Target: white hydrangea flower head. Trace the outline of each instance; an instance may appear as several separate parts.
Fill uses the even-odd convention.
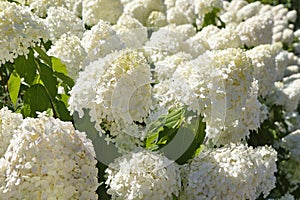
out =
[[[138,20],[129,15],[125,14],[121,15],[116,24],[113,28],[117,33],[120,37],[121,41],[124,43],[127,48],[141,48],[148,39],[148,37],[147,28],[142,25]]]
[[[130,15],[135,18],[144,25],[146,25],[149,17],[152,12],[155,11],[164,13],[165,9],[165,6],[162,0],[132,0],[124,5],[124,14]]]
[[[273,29],[274,22],[271,16],[265,15],[263,16],[254,16],[239,24],[236,29],[241,39],[243,44],[249,47],[257,46],[261,44],[270,44],[272,41],[272,27]]]
[[[70,34],[64,34],[56,41],[54,43],[48,51],[47,53],[49,56],[53,56],[58,58],[66,65],[67,71],[69,76],[75,80],[77,79],[79,71],[80,71],[83,66],[83,62],[87,54],[85,50],[81,44],[81,40],[76,35]]]
[[[3,172],[0,176],[5,178],[5,182],[0,189],[0,195],[1,199],[98,199],[96,192],[99,185],[97,178],[97,172],[95,154],[91,140],[87,139],[85,133],[76,131],[70,122],[63,122],[58,119],[44,117],[40,118],[26,118],[15,134],[4,156],[6,163],[2,169]]]
[[[283,105],[285,108],[287,112],[291,112],[296,111],[297,107],[299,106],[300,98],[300,73],[297,73],[283,79],[282,82],[276,82],[275,85],[276,88],[274,94],[272,94],[271,99],[278,105]]]
[[[120,200],[124,199],[133,200],[154,200],[159,199],[172,200],[173,196],[178,196],[181,185],[179,166],[175,162],[170,160],[166,157],[157,153],[141,150],[143,151],[129,153],[117,158],[114,162],[109,164],[108,168],[105,171],[108,177],[105,183],[109,187],[107,193],[111,195],[113,200]]]
[[[295,22],[296,12],[295,10],[290,11],[281,4],[278,5],[271,8],[271,11],[274,17],[273,37],[272,38],[273,42],[282,42],[288,44],[288,45],[292,43],[294,39],[294,25],[289,23],[291,22],[293,23]]]
[[[21,124],[23,120],[22,115],[20,114],[14,113],[6,108],[8,107],[3,107],[0,111],[0,139],[1,143],[0,148],[0,158],[2,158],[6,151],[10,143],[10,141],[13,137],[13,135],[14,131],[18,129],[18,128]]]
[[[95,122],[95,128],[99,131],[100,135],[108,130],[111,136],[116,136],[120,134],[128,134],[139,139],[145,137],[135,122],[143,122],[147,116],[152,105],[151,76],[150,67],[142,53],[135,50],[128,49],[110,54],[104,58],[93,62],[86,66],[84,71],[79,73],[79,77],[76,82],[70,93],[71,95],[69,102],[71,113],[78,112],[80,119],[84,114],[84,109],[90,110],[89,114],[92,122]]]
[[[209,79],[213,77],[216,72],[212,72],[213,67],[207,55],[203,54],[196,59],[188,59],[181,56],[189,56],[189,54],[178,53],[168,57],[164,60],[155,63],[159,71],[159,77],[163,79],[159,81],[153,88],[153,97],[158,105],[163,108],[171,109],[180,106],[188,106],[188,109],[199,113],[203,113],[203,111],[209,102],[209,90],[207,86]],[[163,75],[167,73],[161,73],[160,67],[162,69],[166,69],[171,74]],[[170,63],[169,59],[172,59],[172,63]],[[167,67],[163,65],[171,65]]]
[[[222,21],[226,24],[226,27],[232,27],[241,26],[240,23],[245,27],[244,21],[250,20],[248,25],[248,29],[251,25],[251,23],[256,27],[260,25],[254,25],[255,22],[264,26],[268,26],[266,20],[265,22],[257,20],[259,18],[262,20],[269,18],[272,19],[273,23],[271,28],[273,32],[269,32],[269,35],[264,37],[269,38],[271,35],[271,43],[282,42],[288,45],[291,45],[294,39],[294,24],[296,17],[296,11],[294,10],[289,11],[283,4],[276,5],[278,6],[265,5],[258,1],[252,3],[248,3],[243,0],[236,0],[232,1],[226,5],[220,17]],[[256,36],[259,32],[257,28],[255,34]],[[264,34],[267,33],[267,29],[266,31],[262,31]],[[253,18],[253,21],[249,19]],[[265,45],[266,43],[260,43]],[[251,46],[256,46],[255,44]],[[259,42],[255,43],[258,44]],[[263,39],[263,37],[260,38]]]
[[[255,92],[251,94],[251,88],[253,80],[253,76],[252,75],[253,69],[250,58],[246,54],[244,50],[240,49],[229,48],[224,50],[219,50],[209,51],[208,53],[214,67],[220,70],[222,74],[219,78],[219,84],[214,83],[219,86],[224,84],[224,88],[226,95],[225,99],[226,117],[224,123],[224,127],[219,127],[219,124],[209,123],[208,126],[207,136],[214,141],[214,143],[222,144],[226,144],[232,142],[238,142],[244,139],[249,135],[249,131],[247,119],[242,119],[244,118],[240,116],[246,116],[249,114],[246,108],[247,104],[247,99],[251,98],[255,98],[256,94]],[[251,97],[252,94],[255,97]]]
[[[158,81],[162,81],[167,79],[171,79],[173,74],[176,70],[178,65],[179,65],[192,59],[192,56],[189,54],[182,52],[180,52],[173,55],[165,57],[166,58],[162,60],[154,63],[155,67],[155,69],[154,69],[156,73],[155,76]]]
[[[258,97],[259,86],[257,80],[254,80],[251,85],[250,91],[248,97],[248,98],[246,101],[245,112],[243,113],[244,115],[242,118],[243,122],[248,129],[251,130],[257,130],[260,126],[261,122],[265,119],[264,115],[264,106],[259,102]]]
[[[216,26],[210,25],[205,27],[200,31],[198,32],[193,36],[191,37],[186,40],[186,46],[184,50],[185,52],[189,53],[195,58],[202,54],[211,48],[208,42],[209,35],[213,35],[220,31],[219,30]]]
[[[52,7],[64,7],[73,12],[76,16],[81,17],[82,17],[82,0],[17,0],[14,2],[17,2],[24,6],[29,6],[30,9],[39,16],[43,18],[45,18],[47,15],[47,10]]]
[[[113,29],[111,25],[110,25],[106,22],[102,20],[99,20],[99,22],[89,30],[85,31],[83,35],[82,41],[82,45],[85,49],[88,55],[87,56],[86,60],[91,61],[93,61],[105,56],[113,51],[118,50],[120,50],[124,48],[124,46],[120,38]]]
[[[214,34],[209,34],[206,41],[207,41],[209,45],[211,50],[216,50],[221,49],[219,50],[230,48],[241,48],[242,46],[242,42],[239,35],[236,32],[236,30],[229,28],[225,28],[221,29],[217,32]]]
[[[85,30],[84,24],[83,21],[72,12],[66,8],[64,7],[50,7],[47,11],[47,16],[45,20],[45,23],[49,32],[49,34],[50,40],[55,41],[59,39],[62,35],[69,32],[69,33],[77,36],[80,38],[82,37]]]
[[[29,8],[35,13],[39,16],[42,17],[46,17],[47,15],[47,10],[51,7],[58,7],[65,6],[67,0],[17,0],[15,1],[23,5],[29,5]]]
[[[186,24],[191,24],[195,22],[196,21],[195,6],[194,1],[190,0],[177,0],[173,2],[171,2],[173,3],[164,1],[167,7],[167,19],[168,23],[173,24],[179,25]]]
[[[296,185],[300,183],[300,150],[299,146],[300,140],[300,129],[298,129],[291,133],[286,136],[281,140],[280,145],[289,151],[290,151],[290,158],[287,160],[281,161],[279,164],[279,170],[283,172],[286,176],[286,177],[289,181],[294,187],[291,187],[292,191],[291,192],[296,189],[297,189],[298,186]]]
[[[236,16],[237,17],[237,21],[241,22],[254,16],[257,15],[262,7],[262,6],[261,2],[257,1],[255,2],[253,2],[248,4],[244,6],[240,9],[237,11]]]
[[[220,15],[220,19],[228,26],[236,25],[236,24],[240,23],[240,21],[237,16],[237,12],[243,8],[243,7],[248,5],[248,2],[244,0],[233,0],[230,2],[223,2],[223,6],[224,10]]]
[[[148,17],[146,22],[146,26],[149,27],[162,27],[166,25],[167,25],[167,21],[166,16],[163,12],[156,11],[152,11]]]
[[[285,147],[287,149],[291,152],[291,158],[296,161],[300,163],[300,129],[297,130],[289,134],[283,138],[282,139],[281,146]]]
[[[277,79],[278,73],[276,69],[276,57],[282,50],[282,45],[279,43],[274,43],[276,44],[272,44],[260,45],[250,50],[246,51],[247,56],[251,58],[253,64],[255,69],[253,72],[253,75],[256,80],[258,80],[259,88],[259,93],[262,97],[266,97],[268,95],[272,92],[272,88],[274,88],[274,82],[278,80]]]
[[[197,0],[194,2],[195,6],[195,12],[198,16],[199,17],[204,17],[204,15],[211,12],[214,8],[221,9],[223,8],[223,1],[221,0]]]
[[[194,158],[189,164],[184,165],[182,169],[183,187],[183,194],[188,197],[189,200],[204,199],[222,199],[226,200],[235,199],[256,199],[262,192],[265,198],[275,186],[276,179],[274,174],[277,170],[276,165],[277,153],[273,148],[267,146],[254,148],[239,144],[230,144],[221,148],[213,149],[206,149],[201,152],[199,156]]]
[[[86,25],[92,26],[96,24],[101,20],[106,21],[112,24],[115,24],[121,15],[123,11],[123,7],[120,1],[121,0],[82,0],[82,16],[83,20]]]
[[[185,47],[184,36],[182,33],[174,31],[175,30],[169,27],[163,27],[156,30],[158,31],[153,32],[149,40],[144,46],[145,51],[149,54],[153,62],[155,62],[164,59],[165,56],[174,54],[184,50]]]
[[[71,11],[77,16],[81,18],[82,18],[82,4],[83,0],[65,0],[65,7],[69,9]]]
[[[196,33],[196,28],[191,24],[184,24],[180,25],[170,24],[168,26],[175,29],[177,31],[183,34],[184,36],[184,40],[186,40],[195,35],[196,35],[197,31]]]
[[[46,42],[48,39],[45,24],[35,15],[26,7],[19,6],[14,3],[10,3],[5,1],[0,1],[0,36],[1,40],[0,45],[0,63],[4,64],[4,63],[8,61],[13,62],[14,59],[20,55],[27,55],[29,52],[29,47],[39,44],[42,40]]]

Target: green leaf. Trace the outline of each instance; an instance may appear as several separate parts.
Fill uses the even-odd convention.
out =
[[[53,70],[57,72],[62,73],[66,75],[68,74],[67,69],[65,65],[65,64],[62,63],[60,59],[55,57],[51,57],[52,65]]]
[[[177,130],[180,126],[182,122],[185,110],[182,106],[182,108],[176,110],[170,111],[170,113],[161,116],[155,121],[150,124],[147,132],[147,136],[145,142],[145,147],[152,150],[157,149],[162,145],[166,145],[174,136],[175,135]]]
[[[68,76],[67,76],[63,73],[58,72],[54,71],[54,75],[60,79],[71,88],[73,87],[75,83],[74,83],[73,79]]]
[[[31,52],[27,55],[28,57],[26,60],[25,56],[19,56],[15,59],[14,64],[15,69],[17,73],[18,73],[20,77],[24,78],[24,80],[27,84],[31,85],[34,81],[37,74],[36,69],[35,59],[32,50],[29,51]]]
[[[29,116],[31,117],[35,117],[36,115],[36,111],[38,111],[42,112],[47,110],[50,106],[50,100],[45,87],[43,85],[39,84],[36,84],[32,86],[25,92],[24,97],[24,102],[26,110],[26,118],[28,115],[28,110],[30,110],[30,112]]]
[[[212,11],[208,13],[205,14],[204,19],[203,25],[202,28],[210,25],[215,25],[215,26],[219,25],[217,23],[218,21],[221,25],[217,27],[222,28],[226,27],[225,26],[225,24],[218,16],[219,11],[220,13],[220,9],[215,7],[214,7]]]
[[[38,53],[40,58],[49,66],[52,66],[51,57],[47,55],[44,51],[45,50],[42,50],[39,46],[35,46],[33,49]]]
[[[205,122],[202,122],[203,118],[202,116],[197,115],[191,111],[185,113],[185,119],[187,119],[191,117],[194,117],[189,121],[191,122],[187,122],[183,123],[176,133],[176,134],[169,143],[169,144],[160,149],[160,151],[164,153],[169,159],[171,159],[175,160],[178,164],[182,164],[186,163],[186,161],[192,158],[198,154],[202,149],[200,148],[203,143],[205,136]]]
[[[10,75],[10,77],[8,81],[8,89],[11,101],[12,101],[15,106],[16,106],[19,93],[21,84],[21,79],[15,71]]]
[[[64,102],[56,99],[55,98],[54,102],[58,112],[59,116],[60,119],[64,121],[71,121],[72,119],[72,117],[69,112]]]
[[[53,70],[51,68],[44,64],[40,62],[38,62],[39,68],[40,77],[51,98],[55,98],[55,97],[57,94],[57,80],[53,75]]]
[[[74,86],[74,83],[73,79],[69,77],[66,66],[62,63],[60,59],[53,57],[52,58],[52,67],[54,71],[55,76],[57,76],[59,78],[71,88]]]

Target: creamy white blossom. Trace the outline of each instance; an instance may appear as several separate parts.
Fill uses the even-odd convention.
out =
[[[205,15],[212,12],[214,9],[221,10],[223,6],[223,1],[221,0],[195,0],[194,5],[195,3],[195,13],[197,16],[196,25],[197,23],[198,28],[200,28],[203,26],[204,20]]]
[[[162,27],[166,25],[167,23],[166,15],[162,12],[158,11],[152,11],[148,17],[146,22],[146,26],[149,27]]]
[[[165,1],[165,3],[167,7],[167,19],[168,23],[173,24],[179,25],[184,24],[191,24],[195,22],[196,21],[195,6],[194,1],[190,0],[177,0],[175,1]]]
[[[272,28],[274,23],[273,19],[270,16],[266,15],[264,17],[260,16],[255,16],[250,18],[243,22],[242,22],[238,25],[236,30],[240,36],[242,43],[247,46],[250,47],[256,46],[262,44],[267,44],[272,42]]]
[[[144,137],[135,122],[143,122],[147,116],[152,103],[151,84],[151,76],[150,67],[142,53],[135,50],[128,49],[110,54],[104,58],[91,63],[85,67],[84,71],[80,73],[75,85],[70,92],[71,96],[69,101],[71,113],[77,111],[82,118],[84,109],[88,109],[92,122],[95,122],[95,128],[99,131],[100,135],[108,129],[113,137],[122,134],[128,134],[138,139]]]
[[[17,0],[15,1],[23,5],[29,5],[29,8],[35,13],[39,16],[42,17],[46,17],[47,15],[47,10],[52,7],[60,7],[65,5],[66,1],[64,0]]]
[[[155,69],[154,69],[156,73],[155,76],[159,82],[167,79],[170,79],[175,71],[176,71],[178,65],[179,65],[192,59],[192,56],[189,54],[182,52],[180,52],[170,56],[167,56],[162,60],[154,63],[155,67]]]
[[[230,48],[240,48],[242,47],[242,43],[241,39],[239,35],[235,29],[227,28],[219,29],[212,28],[212,24],[211,26],[208,27],[208,28],[206,28],[202,29],[201,33],[198,33],[205,35],[205,38],[210,47],[211,50],[225,49]],[[213,29],[211,30],[215,30],[212,32],[208,31],[208,29],[209,27]]]
[[[284,106],[287,112],[292,112],[296,110],[299,105],[300,99],[300,73],[298,73],[292,75],[288,77],[283,78],[282,82],[276,82],[275,85],[276,88],[274,92],[271,96],[270,98],[275,104]]]
[[[45,20],[45,23],[47,27],[47,30],[49,33],[50,40],[54,41],[59,39],[62,35],[69,32],[69,33],[77,36],[81,38],[85,30],[84,24],[83,21],[72,12],[66,8],[64,7],[50,7],[47,11],[47,16]]]
[[[182,169],[183,189],[182,196],[186,197],[190,200],[203,199],[222,199],[226,200],[235,199],[256,199],[262,192],[265,198],[275,186],[276,179],[274,174],[277,170],[276,166],[277,152],[271,147],[266,147],[268,146],[254,148],[239,144],[230,144],[221,148],[213,149],[205,149],[188,164],[184,165]]]
[[[78,74],[84,63],[83,63],[87,54],[85,50],[81,44],[81,40],[76,35],[70,34],[64,34],[56,41],[54,43],[51,47],[47,52],[48,55],[53,56],[58,58],[66,65],[67,71],[69,76],[75,80],[78,76]]]
[[[300,129],[299,129],[295,131],[282,138],[281,146],[285,147],[287,149],[291,152],[291,158],[296,161],[300,163]]]
[[[17,2],[24,6],[29,6],[30,9],[39,16],[44,18],[45,17],[47,16],[47,10],[52,7],[64,7],[73,12],[76,16],[81,17],[82,9],[82,0],[17,0],[14,2]]]
[[[82,16],[83,20],[87,25],[92,26],[96,24],[101,20],[106,21],[112,24],[115,24],[121,15],[123,11],[123,7],[120,1],[121,0],[82,0]]]
[[[8,61],[13,62],[14,59],[20,55],[27,55],[29,52],[29,47],[39,44],[42,40],[46,42],[48,38],[45,25],[37,16],[32,13],[28,8],[16,5],[16,3],[11,3],[4,1],[0,1],[0,63],[4,63]]]
[[[175,162],[170,160],[166,157],[157,153],[149,152],[143,149],[142,151],[126,154],[121,157],[117,158],[114,162],[109,164],[108,168],[106,169],[107,179],[105,183],[109,187],[107,193],[112,195],[112,199],[121,200],[125,199],[132,200],[155,200],[159,199],[172,200],[174,195],[177,196],[180,189],[181,183],[179,170],[179,166]]]
[[[221,123],[216,123],[212,122],[208,124],[207,136],[220,144],[226,144],[232,142],[238,142],[245,139],[249,134],[249,129],[248,125],[253,123],[247,120],[247,115],[254,114],[252,120],[257,121],[255,120],[261,113],[252,111],[248,113],[250,110],[246,109],[247,105],[252,97],[254,102],[257,96],[252,87],[253,81],[253,75],[252,77],[253,68],[250,59],[242,49],[229,49],[210,51],[209,54],[210,59],[213,65],[222,72],[221,76],[215,78],[215,84],[220,88],[215,88],[215,93],[220,90],[224,90],[226,96],[220,99],[216,98],[221,102],[220,106],[224,103],[223,108],[216,107],[221,110],[225,109],[225,116],[219,115],[219,119],[224,123],[222,128]],[[258,111],[257,105],[253,109]],[[208,117],[211,114],[207,113]]]
[[[80,132],[75,130],[71,122],[63,122],[57,119],[45,117],[35,119],[31,118],[26,118],[15,133],[1,163],[1,179],[5,179],[0,188],[0,198],[3,199],[98,199],[96,192],[98,186],[97,173],[95,154],[91,140],[87,139],[85,133]]]
[[[254,73],[254,77],[258,80],[259,88],[259,95],[263,96],[264,97],[271,93],[274,87],[274,82],[277,81],[278,72],[276,69],[276,57],[282,50],[282,46],[279,42],[274,44],[260,45],[250,50],[246,51],[247,56],[250,57],[255,68],[253,72]]]
[[[116,24],[113,28],[117,33],[120,37],[121,41],[125,44],[126,47],[131,48],[141,48],[148,39],[148,37],[147,28],[142,25],[138,20],[129,15],[124,14],[122,15],[121,15]]]
[[[168,27],[163,27],[152,33],[152,34],[149,40],[144,46],[144,48],[148,54],[149,54],[152,59],[152,61],[156,61],[164,59],[165,56],[174,54],[184,50],[185,48],[184,41],[185,37],[182,33],[174,31],[174,30]]]
[[[16,129],[20,126],[23,120],[23,119],[21,114],[14,113],[6,108],[8,107],[5,107],[0,110],[0,139],[1,143],[0,148],[0,157],[1,159],[6,151],[6,150],[10,143],[10,141],[13,137],[13,134]]]
[[[138,20],[144,25],[148,24],[147,23],[147,20],[149,23],[149,17],[153,11],[160,12],[162,12],[162,14],[165,10],[165,5],[164,5],[162,0],[132,0],[124,5],[124,11],[123,9],[124,14],[130,15]]]
[[[292,192],[298,188],[299,188],[300,178],[300,130],[298,126],[298,129],[290,133],[286,136],[281,139],[280,146],[284,148],[290,152],[289,159],[285,160],[282,160],[279,164],[279,169],[285,176],[291,185],[289,189],[290,192]],[[299,120],[299,115],[297,112],[298,118]]]
[[[113,29],[111,25],[110,25],[106,22],[102,20],[98,20],[100,21],[90,29],[92,30],[87,30],[83,35],[82,42],[81,42],[87,53],[87,57],[86,60],[89,61],[93,61],[105,56],[113,51],[117,50],[121,50],[124,46],[120,38]]]

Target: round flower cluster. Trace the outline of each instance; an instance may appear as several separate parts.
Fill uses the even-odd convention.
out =
[[[124,48],[123,44],[120,39],[120,38],[113,29],[108,23],[102,20],[98,20],[100,21],[89,30],[85,31],[82,38],[81,43],[87,53],[87,59],[86,57],[87,62],[90,62],[98,59],[116,50],[120,50]]]
[[[97,172],[95,154],[92,143],[89,139],[87,139],[85,133],[80,132],[75,130],[70,122],[63,122],[57,119],[46,117],[34,118],[25,118],[16,130],[4,155],[0,160],[0,199],[97,199],[98,197],[95,192],[99,186],[97,178]],[[14,117],[18,120],[18,117]]]
[[[151,85],[151,76],[150,67],[142,53],[137,50],[132,50],[128,49],[119,52],[115,52],[88,65],[83,72],[79,73],[79,77],[75,85],[70,92],[71,96],[69,100],[71,114],[78,111],[80,119],[84,113],[84,109],[88,109],[92,122],[95,122],[95,127],[101,134],[108,132],[111,136],[118,137],[123,137],[124,134],[133,136],[137,138],[143,138],[144,135],[139,132],[136,122],[142,123],[149,113],[152,102]]]
[[[0,158],[3,156],[6,150],[9,145],[14,133],[14,129],[15,131],[21,124],[23,119],[21,114],[13,113],[6,107],[5,107],[0,110],[0,139],[1,143],[0,148]]]
[[[114,162],[110,163],[106,171],[107,179],[105,183],[109,187],[107,193],[112,195],[112,199],[123,200],[123,199],[134,200],[150,200],[157,199],[172,200],[174,196],[178,196],[181,185],[179,166],[174,162],[164,156],[157,153],[152,153],[145,150],[142,151],[129,153],[117,158]]]
[[[278,105],[282,105],[286,108],[287,112],[292,112],[298,109],[300,98],[300,73],[295,73],[297,74],[293,74],[290,76],[283,78],[283,80],[275,83],[275,90],[271,97],[276,104]]]
[[[52,7],[63,7],[67,8],[71,11],[79,16],[81,16],[82,10],[82,0],[18,0],[14,1],[17,2],[24,6],[28,6],[30,9],[31,10],[39,16],[42,17],[46,17],[47,15],[47,10],[51,8]]]
[[[50,7],[47,11],[47,16],[45,20],[45,24],[46,24],[49,35],[51,41],[55,41],[59,39],[62,35],[66,33],[73,34],[81,38],[85,30],[84,23],[81,19],[76,16],[73,12],[64,7]]]
[[[183,183],[183,190],[181,195],[181,199],[187,199],[191,200],[202,199],[222,199],[226,200],[235,199],[256,199],[262,192],[265,198],[275,186],[276,179],[274,174],[277,170],[276,166],[277,152],[270,147],[258,147],[254,149],[242,144],[231,144],[217,149],[206,149],[201,152],[199,156],[194,158],[189,164],[184,165],[182,169]]]
[[[27,55],[29,52],[29,47],[37,44],[41,42],[41,40],[47,41],[48,36],[47,35],[46,28],[44,24],[41,19],[34,15],[28,8],[16,5],[17,4],[4,1],[0,1],[0,36],[1,40],[0,45],[0,63],[3,64],[9,61],[11,62],[20,55]]]
[[[80,69],[83,67],[87,54],[85,50],[81,44],[81,40],[76,35],[70,34],[63,34],[51,47],[47,52],[48,55],[53,56],[58,58],[66,65],[67,71],[69,76],[75,80],[77,79]]]
[[[113,24],[115,24],[118,19],[122,13],[123,11],[123,7],[120,1],[121,0],[82,0],[82,16],[83,20],[86,24],[90,26],[94,25],[98,23],[98,21],[103,20]]]
[[[295,190],[300,187],[296,185],[300,183],[300,169],[299,165],[300,161],[300,129],[299,129],[282,138],[281,146],[288,150],[290,153],[290,157],[287,161],[281,162],[279,166],[279,170],[282,170],[286,177],[293,186],[294,188],[291,190]]]
[[[129,15],[125,14],[121,15],[116,24],[113,28],[117,33],[121,40],[125,45],[126,47],[131,48],[141,48],[148,39],[148,37],[147,28],[142,25],[138,20]]]

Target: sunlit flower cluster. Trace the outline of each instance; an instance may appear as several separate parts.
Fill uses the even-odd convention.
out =
[[[0,110],[0,139],[1,143],[0,148],[0,158],[3,156],[6,150],[10,143],[10,141],[13,137],[14,132],[19,126],[22,122],[22,115],[20,114],[14,113],[7,109],[9,108],[5,107]]]
[[[98,199],[97,194],[95,192],[98,186],[97,173],[95,154],[92,143],[89,139],[87,139],[85,133],[80,132],[75,130],[70,122],[63,122],[57,119],[46,117],[41,117],[36,119],[30,118],[24,119],[22,123],[15,131],[12,139],[3,157],[0,161],[0,172],[1,170],[0,180],[2,180],[0,187],[0,198],[3,199]]]
[[[300,161],[300,129],[297,130],[282,138],[281,146],[288,150],[290,153],[290,157],[289,159],[285,161],[280,163],[279,167],[280,171],[281,169],[285,175],[289,180],[293,186],[291,190],[291,192],[296,189],[300,187],[296,185],[300,183],[300,169],[299,165]]]
[[[101,134],[109,131],[111,136],[123,137],[119,134],[128,134],[142,139],[144,135],[138,131],[138,127],[135,122],[142,123],[149,113],[152,104],[151,85],[151,76],[150,67],[142,53],[137,50],[132,50],[128,49],[119,52],[115,52],[107,56],[89,64],[84,71],[80,73],[77,82],[71,92],[71,97],[69,101],[71,112],[78,112],[81,118],[85,109],[89,110],[91,121],[95,122],[95,127]]]
[[[245,145],[239,144],[235,145],[232,144],[218,149],[208,149],[204,150],[188,164],[182,168],[183,180],[183,185],[184,189],[182,193],[182,199],[186,198],[190,200],[199,199],[222,199],[226,200],[233,199],[255,199],[262,193],[266,197],[274,186],[276,180],[274,174],[277,170],[276,165],[277,153],[272,147],[258,147],[254,149]]]
[[[144,150],[145,151],[133,152],[122,156],[109,165],[106,171],[108,177],[105,183],[109,186],[107,193],[112,195],[112,199],[123,200],[123,199],[134,200],[141,200],[148,199],[146,200],[159,199],[172,200],[173,196],[178,196],[181,185],[179,166],[173,161],[162,155],[156,153],[152,153]]]
[[[66,8],[64,7],[52,7],[47,10],[47,16],[45,20],[45,23],[47,27],[47,30],[49,33],[50,40],[55,41],[59,39],[63,34],[67,33],[75,35],[79,37],[80,38],[82,37],[84,30],[85,32],[84,22],[79,18],[72,12]]]
[[[70,34],[69,35],[68,33],[63,35],[56,41],[54,43],[48,51],[47,54],[54,57],[58,58],[65,64],[67,69],[68,75],[74,79],[77,79],[79,71],[83,67],[87,54],[85,50],[81,44],[81,40],[76,35]]]
[[[246,199],[267,198],[277,181],[275,175],[284,174],[292,187],[280,192],[281,198],[292,199],[300,183],[299,135],[300,121],[299,111],[300,95],[300,30],[296,30],[297,11],[287,9],[283,5],[271,6],[258,1],[250,3],[244,0],[30,0],[0,1],[0,69],[7,69],[0,72],[0,80],[8,86],[0,87],[1,91],[8,92],[8,99],[12,101],[11,108],[24,115],[14,113],[5,108],[0,110],[0,199],[97,199],[98,177],[94,150],[92,143],[85,134],[74,129],[71,123],[43,115],[35,119],[27,117],[28,90],[33,86],[41,86],[51,98],[48,103],[55,112],[57,102],[64,103],[65,112],[74,116],[73,125],[78,125],[81,119],[90,121],[90,127],[85,127],[87,132],[92,129],[98,138],[116,147],[120,157],[108,164],[102,187],[107,187],[106,193],[116,200],[130,199],[135,200],[178,199],[183,200],[210,199]],[[168,158],[168,152],[164,150],[182,130],[193,133],[194,140],[184,156],[173,160]],[[48,84],[40,67],[49,66],[55,85]],[[34,60],[34,75],[27,68],[27,59],[16,60],[20,56],[29,54]],[[18,93],[22,104],[14,105],[12,92]],[[270,139],[268,147],[256,140],[260,136],[262,141]],[[60,91],[53,97],[47,86]],[[288,152],[286,160],[281,157],[283,148]],[[175,116],[171,113],[181,109],[184,114]],[[12,91],[14,84],[22,86]],[[16,75],[2,78],[6,73]],[[60,113],[53,112],[54,116],[60,117]],[[185,162],[179,163],[182,157],[186,158]],[[194,116],[200,119],[195,124]],[[33,79],[31,84],[27,79]],[[272,133],[265,137],[265,133]]]
[[[19,6],[14,3],[10,3],[5,1],[0,1],[0,36],[1,40],[0,45],[0,63],[3,64],[9,61],[11,62],[20,55],[27,55],[29,52],[29,46],[34,46],[39,43],[43,40],[47,41],[47,36],[46,27],[40,18],[33,14],[28,8]]]

